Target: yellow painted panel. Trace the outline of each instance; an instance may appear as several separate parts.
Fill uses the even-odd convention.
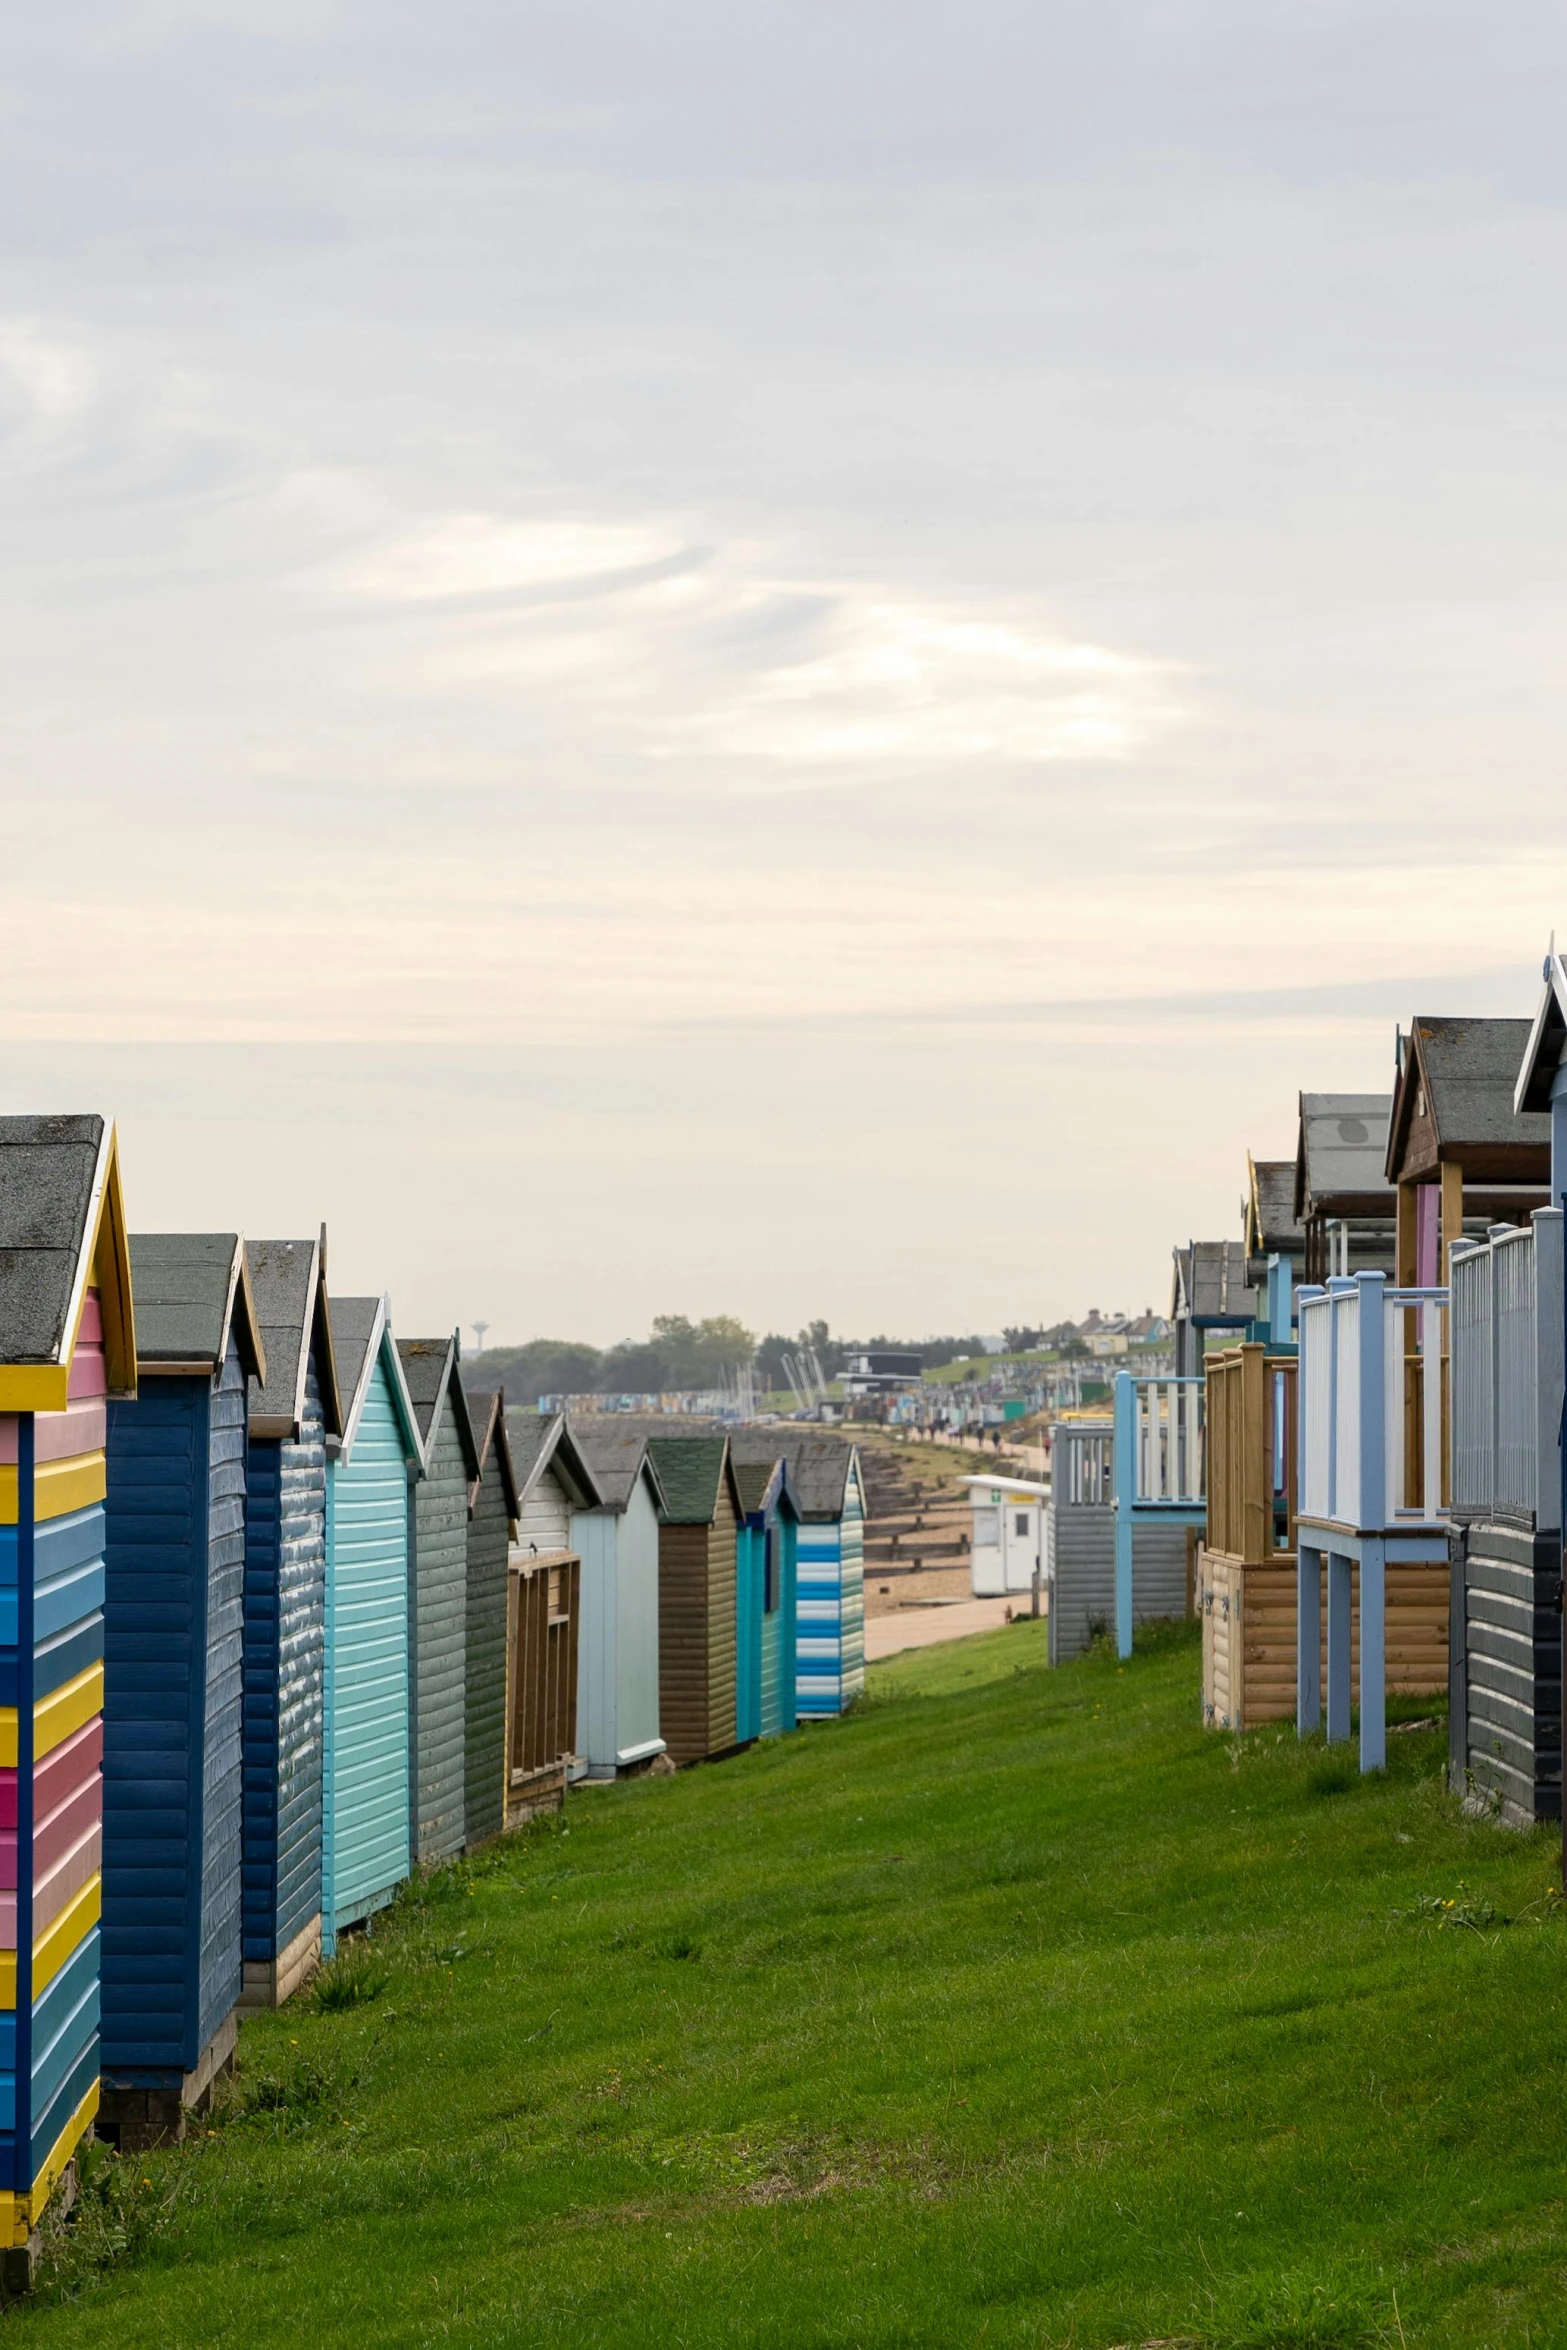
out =
[[[35,1517],[39,1522],[56,1518],[103,1501],[106,1495],[105,1457],[100,1451],[37,1465],[35,1472]],[[0,1465],[0,1525],[15,1525],[18,1521],[18,1468],[14,1465]]]
[[[0,2193],[0,2244],[12,2248],[25,2244],[99,2108],[100,2084],[94,2081],[61,2132],[27,2195]]]
[[[65,1410],[68,1402],[69,1369],[67,1365],[0,1365],[0,1412]]]
[[[33,1945],[33,1995],[34,2002],[99,1919],[101,1912],[101,1877],[95,1874]]]
[[[17,2002],[16,1994],[17,1982],[17,1953],[12,1949],[0,1951],[0,2012],[14,2012]]]
[[[19,1745],[19,1720],[17,1708],[12,1707],[0,1708],[0,1768],[16,1769],[18,1763]]]
[[[36,1761],[42,1758],[104,1708],[104,1666],[97,1662],[35,1704],[34,1752]],[[0,1709],[0,1739],[3,1735],[4,1712]]]

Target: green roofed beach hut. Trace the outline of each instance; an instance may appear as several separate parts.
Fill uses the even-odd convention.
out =
[[[344,1421],[342,1438],[328,1441],[324,1697],[322,1950],[331,1957],[341,1932],[387,1905],[409,1870],[409,1534],[411,1491],[422,1472],[423,1444],[393,1336],[385,1296],[332,1299],[330,1310]]]
[[[688,1763],[733,1749],[739,1741],[736,1712],[737,1539],[743,1516],[727,1435],[706,1432],[651,1437],[648,1450],[664,1498],[660,1529],[659,1628],[660,1731],[675,1762]]]

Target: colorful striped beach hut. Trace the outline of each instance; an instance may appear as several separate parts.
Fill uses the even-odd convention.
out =
[[[323,1956],[334,1955],[339,1934],[389,1904],[409,1870],[409,1529],[412,1486],[421,1474],[422,1441],[391,1329],[386,1297],[332,1298],[329,1309],[343,1416],[342,1438],[326,1440],[326,1551],[324,1611],[321,1943]]]
[[[135,1395],[136,1353],[130,1269],[113,1124],[97,1116],[0,1118],[0,2280],[7,2290],[26,2289],[36,2252],[36,2223],[98,2109],[99,2067],[105,1446],[107,1400]]]
[[[578,1679],[578,1734],[590,1778],[609,1779],[649,1763],[666,1749],[659,1720],[659,1522],[663,1496],[643,1432],[620,1425],[615,1415],[573,1421],[571,1430],[598,1489],[600,1505],[574,1514],[571,1540],[581,1559],[581,1625]]]
[[[799,1511],[796,1596],[798,1713],[802,1719],[827,1718],[843,1713],[864,1691],[864,1529],[866,1510],[860,1455],[855,1445],[833,1435],[799,1435],[792,1428],[785,1434],[790,1480]]]
[[[479,1467],[469,1487],[467,1546],[464,1842],[469,1849],[500,1833],[505,1824],[505,1729],[507,1669],[507,1582],[510,1551],[517,1532],[519,1496],[508,1436],[503,1392],[467,1396]]]
[[[186,2111],[200,2107],[233,2051],[241,1985],[243,1607],[248,1380],[266,1373],[243,1239],[231,1234],[132,1235],[128,1246],[137,1305],[138,1397],[108,1406],[106,1532],[102,2075],[98,2135],[127,2150],[184,2134]]]
[[[325,1276],[325,1231],[319,1239],[250,1242],[248,1256],[268,1375],[250,1383],[244,1624],[243,2006],[278,2006],[313,1970],[320,1953],[325,1570],[326,1442],[343,1433]]]
[[[737,1743],[737,1538],[743,1516],[728,1439],[722,1432],[651,1437],[648,1449],[665,1499],[660,1532],[659,1638],[660,1728],[668,1751],[677,1763],[692,1762],[733,1749]]]
[[[397,1340],[397,1347],[421,1436],[423,1474],[415,1490],[410,1542],[411,1780],[411,1857],[420,1866],[436,1866],[460,1853],[465,1839],[466,1658],[468,1492],[480,1469],[471,1420],[458,1372],[459,1350],[456,1333],[445,1339]]]
[[[748,1447],[735,1458],[735,1478],[744,1516],[737,1537],[736,1621],[737,1629],[736,1727],[738,1743],[771,1736],[796,1727],[796,1590],[798,1511],[785,1459],[771,1438],[759,1454]]]

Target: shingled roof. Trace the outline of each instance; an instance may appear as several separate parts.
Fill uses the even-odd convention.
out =
[[[1301,1093],[1295,1177],[1294,1210],[1297,1217],[1393,1216],[1396,1198],[1385,1172],[1393,1096],[1352,1093]]]
[[[1304,1250],[1304,1229],[1295,1207],[1295,1162],[1289,1161],[1256,1160],[1248,1153],[1248,1191],[1245,1220],[1245,1245],[1249,1254],[1260,1258],[1275,1254],[1297,1256]]]
[[[109,1393],[126,1396],[136,1393],[136,1350],[131,1279],[113,1123],[97,1115],[0,1117],[0,1410],[64,1409],[70,1364],[87,1289],[96,1282],[102,1311]]]
[[[508,1423],[511,1458],[521,1501],[547,1471],[554,1470],[575,1506],[590,1509],[600,1506],[599,1492],[591,1471],[561,1414],[520,1413]]]
[[[343,1424],[330,1317],[321,1260],[321,1240],[258,1240],[248,1243],[249,1266],[266,1365],[266,1380],[251,1379],[249,1416],[251,1437],[261,1440],[298,1438],[302,1421],[310,1353],[314,1349],[326,1435],[341,1437]]]
[[[428,1462],[429,1443],[443,1394],[450,1387],[456,1426],[470,1481],[480,1476],[479,1457],[466,1395],[457,1371],[459,1352],[456,1334],[444,1339],[397,1339],[396,1347]]]
[[[1249,1284],[1247,1255],[1243,1243],[1231,1241],[1194,1242],[1173,1251],[1174,1265],[1172,1312],[1175,1318],[1206,1326],[1238,1325],[1254,1318],[1258,1292]]]
[[[656,1503],[662,1510],[664,1498],[658,1473],[650,1455],[648,1438],[637,1428],[622,1426],[613,1415],[582,1416],[569,1422],[571,1434],[592,1474],[600,1496],[600,1506],[619,1513],[628,1506],[639,1476],[646,1470]]]
[[[266,1381],[266,1359],[244,1242],[238,1234],[132,1234],[128,1243],[136,1304],[138,1364],[146,1373],[179,1369],[216,1374],[226,1356],[231,1331],[246,1375]]]
[[[342,1404],[343,1430],[339,1458],[350,1459],[377,1359],[385,1358],[394,1408],[401,1426],[408,1459],[422,1465],[423,1441],[396,1349],[385,1344],[389,1319],[389,1299],[383,1295],[330,1298],[329,1308],[336,1372]]]
[[[480,1465],[470,1496],[470,1509],[476,1503],[479,1480],[493,1468],[501,1479],[508,1517],[514,1521],[519,1513],[520,1499],[506,1420],[504,1389],[489,1391],[468,1391],[466,1397]]]
[[[787,1461],[792,1498],[803,1521],[834,1522],[843,1515],[850,1472],[857,1449],[845,1439],[829,1434],[803,1433],[791,1424],[769,1436],[759,1431],[738,1431],[732,1441],[737,1460],[747,1459],[754,1447],[759,1456],[770,1444],[774,1457],[780,1449]]]
[[[700,1433],[650,1437],[649,1450],[664,1496],[664,1517],[674,1524],[710,1524],[717,1513],[720,1494],[726,1483],[737,1514],[742,1514],[728,1438],[722,1434]]]
[[[1514,1110],[1514,1092],[1530,1035],[1530,1021],[1518,1019],[1421,1016],[1412,1025],[1395,1098],[1385,1164],[1388,1181],[1430,1179],[1441,1163],[1461,1163],[1466,1183],[1548,1183],[1550,1171],[1550,1119],[1547,1112]]]

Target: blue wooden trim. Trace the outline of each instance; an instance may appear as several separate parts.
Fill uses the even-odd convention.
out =
[[[186,2070],[193,2070],[201,2053],[198,2042],[201,2002],[201,1963],[205,1922],[205,1808],[208,1623],[212,1557],[211,1506],[212,1380],[202,1379],[194,1416],[199,1470],[193,1482],[192,1565],[193,1576],[192,1675],[191,1701],[188,1707],[187,1801],[189,1866],[182,1975],[185,2014],[180,2050]]]
[[[1339,1549],[1328,1550],[1327,1648],[1328,1653],[1327,1738],[1330,1743],[1348,1740],[1351,1728],[1351,1613],[1353,1597],[1353,1560]]]
[[[1382,1543],[1372,1538],[1362,1544],[1359,1564],[1360,1620],[1359,1696],[1360,1700],[1360,1766],[1363,1773],[1386,1767],[1385,1603],[1385,1559]]]
[[[1297,1736],[1303,1737],[1321,1726],[1321,1550],[1302,1542],[1297,1552]]]
[[[1135,1494],[1135,1442],[1136,1418],[1134,1382],[1131,1373],[1119,1372],[1115,1382],[1113,1443],[1115,1502],[1115,1599],[1117,1652],[1123,1659],[1131,1656],[1133,1645],[1133,1509]]]
[[[1358,1313],[1359,1365],[1359,1479],[1355,1523],[1360,1528],[1381,1527],[1386,1520],[1385,1365],[1384,1296],[1386,1277],[1382,1272],[1364,1271],[1355,1277],[1359,1295]]]
[[[16,1988],[15,1992],[17,2112],[12,2152],[12,2189],[19,2194],[30,2194],[32,2183],[32,1982],[35,1723],[31,1685],[34,1642],[35,1512],[35,1421],[32,1412],[18,1415],[18,1496],[17,1545],[19,1661],[29,1666],[18,1693],[18,1827]]]

